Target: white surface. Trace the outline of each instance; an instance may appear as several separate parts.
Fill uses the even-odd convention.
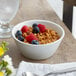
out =
[[[65,33],[64,32],[63,28],[59,25],[53,22],[44,20],[28,20],[30,21],[26,21],[15,26],[12,31],[12,35],[16,42],[23,55],[31,59],[35,59],[40,60],[41,59],[45,59],[51,56],[55,53],[61,42],[63,38]],[[46,27],[54,29],[56,31],[58,31],[56,32],[60,35],[60,39],[54,42],[48,44],[40,45],[34,45],[22,42],[18,40],[15,36],[16,31],[21,29],[23,27],[21,26],[27,25],[28,26],[32,26],[34,23],[41,24],[45,25]]]
[[[63,1],[61,0],[47,0],[50,5],[51,7],[52,5],[52,7],[61,20],[63,20]]]
[[[73,22],[72,26],[73,24],[72,30],[72,34],[75,39],[76,39],[76,7],[74,5],[73,10]]]
[[[57,64],[52,64],[54,65],[48,64],[44,64],[34,63],[30,63],[22,61],[19,66],[17,73],[17,76],[22,76],[22,73],[25,72],[30,72],[35,73],[41,76],[42,76],[47,73],[54,71],[63,70],[69,68],[76,67],[76,62],[71,63]],[[55,76],[58,76],[76,76],[76,72],[69,72],[71,73],[66,73],[58,75]],[[48,75],[50,76],[54,76],[55,75]]]

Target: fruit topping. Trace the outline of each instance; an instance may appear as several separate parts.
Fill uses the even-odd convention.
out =
[[[35,26],[34,28],[33,26],[33,33],[39,33],[40,31],[39,27]]]
[[[15,35],[16,37],[21,36],[22,36],[22,32],[19,30],[18,30]]]
[[[23,41],[24,41],[24,37],[20,36],[18,36],[18,40]]]
[[[27,32],[28,31],[28,27],[26,25],[21,28],[22,33]]]
[[[32,26],[33,28],[38,26],[37,25],[35,22]]]
[[[32,40],[31,44],[39,45],[39,42],[36,40]]]
[[[33,40],[38,40],[34,34],[32,33],[26,37],[26,39],[30,44],[32,41]]]
[[[38,26],[40,30],[40,32],[43,32],[41,33],[45,32],[46,28],[45,25],[39,24],[38,25]]]

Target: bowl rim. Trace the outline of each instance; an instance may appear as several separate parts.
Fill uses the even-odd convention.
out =
[[[29,20],[22,22],[21,22],[17,24],[15,24],[17,25],[13,27],[12,31],[12,35],[14,39],[18,42],[22,44],[25,44],[29,46],[41,46],[52,45],[60,41],[64,38],[65,34],[65,32],[63,28],[58,24],[52,21],[46,20],[42,20],[32,19],[34,20]],[[31,21],[35,21],[46,22],[50,23],[58,27],[62,30],[62,34],[60,38],[57,40],[51,43],[46,44],[36,45],[25,43],[21,41],[16,38],[14,32],[13,32],[16,26],[18,26],[23,23],[30,22]]]

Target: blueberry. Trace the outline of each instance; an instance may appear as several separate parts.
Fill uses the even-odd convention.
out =
[[[39,27],[34,27],[33,29],[33,33],[39,33],[40,31]]]
[[[35,22],[32,26],[33,28],[38,26],[37,25]]]
[[[24,41],[24,37],[20,36],[18,36],[18,40],[23,41]]]
[[[15,35],[17,37],[22,35],[22,32],[19,30],[18,30]]]
[[[32,40],[31,44],[39,45],[39,42],[36,40]]]

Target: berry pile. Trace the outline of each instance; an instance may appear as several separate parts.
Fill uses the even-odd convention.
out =
[[[60,38],[58,34],[56,34],[58,33],[53,30],[51,30],[45,27],[45,25],[41,24],[36,24],[36,23],[31,26],[33,27],[28,27],[25,25],[20,29],[22,30],[18,30],[15,35],[17,39],[26,43],[37,45],[41,44],[45,44],[50,43],[59,39]]]

